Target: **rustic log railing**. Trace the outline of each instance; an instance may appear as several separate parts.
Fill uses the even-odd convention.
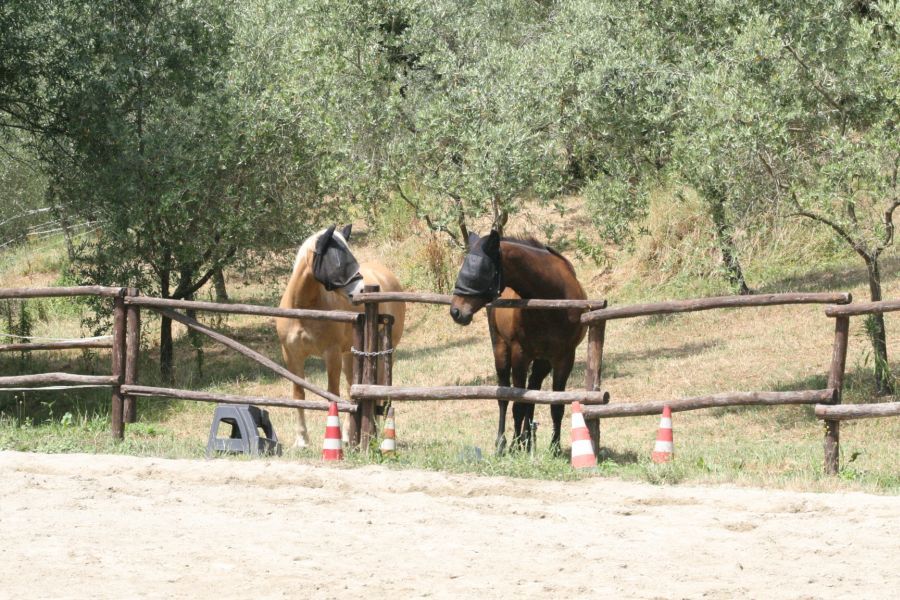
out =
[[[359,407],[343,400],[338,396],[298,376],[286,368],[258,352],[176,310],[180,309],[209,312],[329,321],[358,324],[363,316],[358,312],[275,308],[265,306],[165,299],[139,296],[135,294],[125,297],[125,303],[133,316],[129,324],[136,356],[140,331],[140,308],[147,308],[202,334],[250,359],[290,382],[322,398],[324,400],[302,400],[205,392],[137,385],[137,365],[136,360],[121,389],[130,397],[171,398],[194,401],[233,404],[245,404],[327,411],[331,402],[335,402],[339,411],[355,415]],[[133,401],[126,412],[130,423],[136,418]]]
[[[110,337],[101,339],[95,338],[88,338],[37,342],[0,344],[0,352],[27,351],[56,350],[79,349],[108,349],[114,347]]]
[[[836,474],[839,469],[840,445],[840,421],[845,420],[900,416],[900,403],[893,402],[861,405],[817,405],[815,409],[816,416],[824,421],[826,434],[825,441],[825,471],[830,474]],[[841,402],[840,392],[842,388],[849,337],[849,321],[851,316],[857,316],[900,311],[900,299],[826,307],[825,315],[835,319],[835,339],[832,364],[829,379],[829,386],[834,387],[838,390],[837,404]]]
[[[643,401],[639,403],[619,404],[604,406],[589,406],[584,409],[585,418],[602,418],[659,415],[665,406],[669,406],[672,412],[679,412],[721,407],[742,406],[767,406],[827,403],[833,402],[838,392],[834,389],[785,391],[775,392],[729,392],[685,399],[665,401]]]
[[[607,304],[606,300],[527,299],[505,299],[499,298],[489,303],[485,307],[502,308],[541,309],[555,309],[582,308],[591,310],[605,308]],[[421,303],[447,305],[451,303],[452,295],[414,292],[364,292],[353,297],[354,304],[381,303],[390,302]]]
[[[488,306],[495,308],[551,309],[583,308],[582,322],[588,326],[584,391],[548,392],[491,386],[450,386],[438,388],[393,387],[393,317],[378,310],[383,302],[419,302],[449,305],[450,295],[403,292],[379,292],[377,286],[368,286],[353,301],[364,306],[362,311],[322,311],[141,297],[136,290],[101,286],[0,289],[0,299],[81,296],[99,296],[113,299],[113,329],[111,338],[1,344],[0,351],[52,350],[86,348],[111,348],[111,375],[97,376],[57,373],[0,377],[0,389],[26,388],[104,386],[112,389],[111,427],[114,437],[124,437],[124,423],[135,421],[134,397],[164,397],[204,402],[245,403],[280,407],[325,410],[333,400],[341,411],[352,414],[352,440],[366,449],[375,432],[375,402],[384,400],[397,401],[472,399],[508,400],[544,404],[563,404],[577,400],[585,404],[586,422],[598,449],[599,418],[658,414],[666,403],[675,412],[725,406],[816,404],[815,414],[825,421],[825,471],[837,473],[839,457],[839,424],[841,420],[900,415],[900,403],[840,406],[851,316],[900,310],[900,300],[850,305],[851,294],[839,293],[772,294],[753,296],[731,296],[633,305],[608,308],[605,300],[496,300]],[[835,318],[835,335],[827,389],[771,392],[729,392],[688,399],[608,405],[609,393],[600,389],[606,324],[607,320],[728,308],[754,307],[814,303],[835,304],[825,309],[826,315]],[[221,343],[324,399],[304,400],[247,396],[146,386],[137,384],[141,308],[149,308]],[[354,372],[350,403],[307,381],[259,353],[181,313],[177,309],[342,322],[353,325]]]
[[[128,290],[120,287],[92,286],[73,286],[66,287],[0,288],[0,300],[58,297],[74,297],[95,296],[112,298],[114,302],[112,335],[110,341],[94,339],[66,340],[47,342],[30,342],[4,345],[1,349],[7,351],[53,350],[87,348],[111,348],[111,375],[107,376],[82,375],[67,373],[45,373],[26,375],[0,377],[0,388],[9,390],[18,388],[27,389],[67,389],[87,387],[111,387],[112,404],[111,411],[114,436],[118,433],[115,416],[121,415],[122,407],[121,385],[123,381],[123,371],[126,360],[125,353],[125,311],[123,299]]]
[[[818,418],[822,419],[839,420],[851,420],[869,418],[875,418],[893,416],[900,416],[900,402],[885,402],[881,403],[857,405],[839,405],[833,406],[817,404],[815,408],[815,413]]]
[[[585,389],[594,389],[600,385],[606,322],[610,320],[721,309],[806,304],[847,304],[853,300],[850,293],[780,293],[743,296],[726,296],[619,306],[591,311],[582,315],[582,322],[589,325],[588,365],[596,365],[596,371],[588,369],[585,376]],[[731,392],[696,398],[585,408],[585,421],[597,448],[600,418],[659,414],[666,403],[673,411],[744,405],[810,404],[840,401],[840,392],[846,356],[846,329],[836,328],[835,342],[827,389],[821,390],[807,390],[796,392]],[[836,447],[836,420],[834,428],[826,427],[825,444],[825,470],[830,473],[832,447]]]
[[[354,400],[395,401],[462,400],[480,399],[511,401],[545,405],[568,404],[577,401],[586,405],[595,405],[609,403],[609,392],[591,391],[543,391],[511,387],[489,386],[450,386],[428,387],[397,387],[386,385],[352,385],[351,396]]]
[[[2,344],[0,351],[56,350],[86,348],[111,348],[111,374],[107,376],[82,375],[67,373],[48,373],[0,377],[0,389],[68,389],[84,387],[111,387],[111,431],[114,438],[123,439],[126,422],[136,421],[135,397],[162,397],[205,402],[234,403],[250,403],[260,405],[328,411],[330,401],[336,401],[339,411],[355,414],[358,407],[301,378],[259,353],[173,309],[333,321],[351,323],[359,330],[365,319],[359,312],[288,309],[241,304],[228,304],[143,297],[134,289],[99,286],[77,286],[72,287],[16,288],[0,288],[0,299],[19,299],[88,296],[108,297],[113,299],[113,332],[108,338]],[[206,335],[324,399],[324,401],[233,395],[137,385],[140,347],[141,307],[151,309]],[[390,331],[383,336],[390,344]]]

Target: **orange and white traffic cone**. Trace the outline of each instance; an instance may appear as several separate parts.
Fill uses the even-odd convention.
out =
[[[663,411],[654,448],[651,456],[653,463],[663,463],[671,461],[674,457],[673,431],[672,427],[671,410],[669,406],[665,404]]]
[[[396,449],[394,411],[393,407],[389,407],[384,422],[384,437],[380,446],[381,456],[395,455]]]
[[[589,431],[587,428],[580,403],[576,401],[572,403],[571,438],[571,466],[577,469],[582,469],[596,467],[596,458],[592,444]]]
[[[323,444],[322,459],[326,461],[330,461],[343,460],[343,455],[341,431],[341,426],[336,403],[331,401],[326,419],[326,430]]]

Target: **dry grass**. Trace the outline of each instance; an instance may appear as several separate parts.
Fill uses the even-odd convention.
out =
[[[852,422],[842,426],[842,476],[836,479],[822,476],[822,426],[808,407],[720,409],[675,415],[676,463],[659,467],[648,462],[659,419],[652,417],[606,420],[602,425],[602,474],[664,482],[723,482],[803,489],[856,489],[895,493],[900,491],[900,475],[894,446],[900,437],[900,418]],[[802,306],[721,311],[610,322],[608,328],[603,380],[615,402],[670,399],[719,391],[823,388],[830,359],[833,322],[824,316],[822,307]],[[540,452],[534,458],[520,454],[492,457],[497,405],[490,401],[397,404],[399,456],[395,464],[452,470],[557,478],[575,477],[565,462],[546,453],[550,432],[549,409],[538,407]],[[486,322],[483,313],[467,328],[455,326],[446,314],[446,307],[408,305],[407,329],[395,359],[395,385],[439,385],[493,383],[494,375]],[[111,446],[95,426],[77,448],[173,455],[202,455],[213,406],[142,401],[143,423],[130,427],[126,446]],[[290,395],[289,385],[223,348],[203,342],[203,373],[197,371],[193,348],[182,338],[177,346],[179,386],[276,397]],[[590,297],[608,297],[612,303],[635,300],[642,281],[645,285],[644,301],[691,294],[683,272],[654,277],[642,263],[615,259],[612,273],[589,260],[574,262]],[[841,259],[825,274],[779,271],[758,262],[771,260],[771,250],[757,250],[746,266],[768,292],[805,289],[852,291],[856,297],[866,298],[865,280],[854,262]],[[421,269],[422,246],[417,235],[376,240],[358,229],[360,259],[376,258],[392,267],[410,288],[428,279]],[[267,267],[265,278],[256,273],[242,279],[232,275],[229,285],[233,301],[276,303],[293,257],[289,252]],[[860,320],[852,321],[846,402],[872,402],[867,349]],[[280,361],[272,320],[230,315],[217,324],[241,341]],[[40,448],[59,428],[29,437],[6,424],[0,426],[0,447]],[[307,412],[313,447],[303,452],[287,448],[284,460],[318,460],[324,415]],[[276,430],[288,447],[293,437],[293,411],[274,409],[272,413]],[[77,328],[77,319],[67,316],[39,324],[35,332]],[[782,249],[804,247],[799,232],[788,230],[773,236]],[[890,356],[900,353],[900,318],[888,318]],[[320,386],[326,384],[321,360],[310,360],[306,375]],[[582,347],[568,388],[582,386],[584,351]],[[703,237],[681,222],[666,226],[682,239]],[[884,297],[900,297],[900,278],[887,277]],[[152,347],[143,366],[143,382],[154,383]],[[39,285],[21,277],[4,278],[3,285]],[[523,223],[520,233],[542,236],[536,225]],[[717,288],[717,281],[698,281],[696,289]],[[481,449],[482,461],[472,461],[474,447]],[[380,459],[355,455],[356,463]],[[656,256],[665,259],[665,248],[656,248]],[[568,426],[562,428],[565,447]],[[52,282],[49,272],[41,284]]]

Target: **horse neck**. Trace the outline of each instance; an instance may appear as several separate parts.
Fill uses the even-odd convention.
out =
[[[579,299],[584,298],[584,292],[577,280],[572,274],[564,259],[550,252],[517,244],[503,242],[501,246],[501,255],[504,284],[514,290],[523,298],[542,298]]]
[[[301,261],[293,273],[282,299],[281,306],[285,308],[318,308],[322,303],[321,297],[325,289],[315,279],[311,268],[307,261]]]

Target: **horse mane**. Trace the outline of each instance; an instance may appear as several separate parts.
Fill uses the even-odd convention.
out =
[[[554,248],[546,245],[532,237],[524,238],[502,237],[501,241],[512,243],[548,252],[553,255],[561,259],[567,267],[572,275],[576,276],[575,269],[569,260]]]

